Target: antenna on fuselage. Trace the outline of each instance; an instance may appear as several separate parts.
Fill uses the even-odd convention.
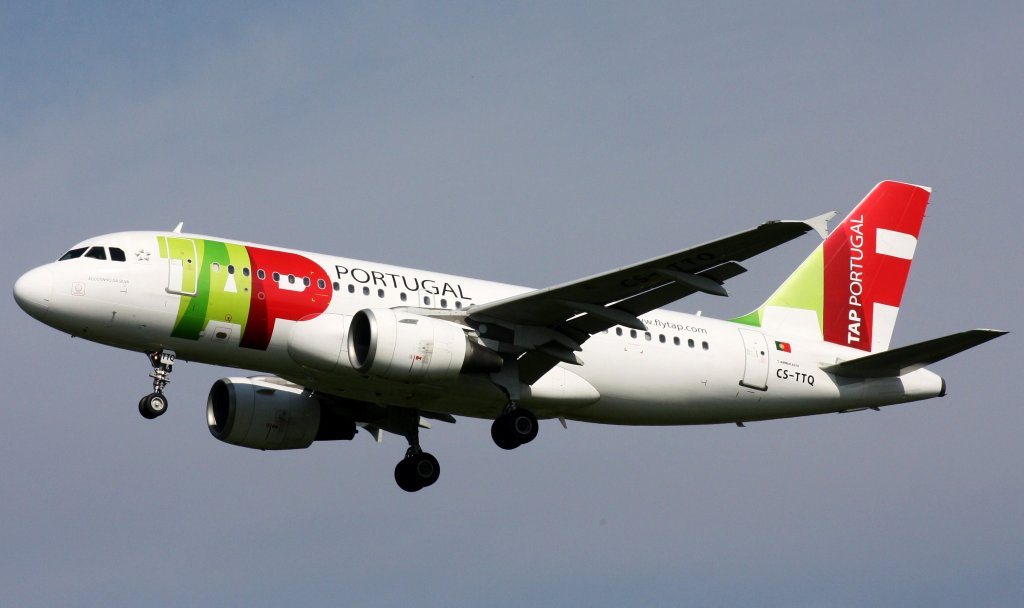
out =
[[[175,233],[180,233],[183,227],[183,222],[179,222],[172,232]]]

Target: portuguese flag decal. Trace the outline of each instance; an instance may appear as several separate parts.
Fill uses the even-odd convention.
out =
[[[775,345],[777,350],[784,352],[790,353],[792,352],[790,343],[787,342],[775,341]]]

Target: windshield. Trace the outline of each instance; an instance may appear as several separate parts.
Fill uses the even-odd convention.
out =
[[[69,251],[60,257],[58,261],[63,261],[76,258],[81,257],[86,250],[86,247],[82,247],[80,248],[76,248]]]
[[[58,259],[58,261],[64,261],[83,257],[101,260],[109,260],[118,262],[122,262],[126,261],[126,255],[123,249],[116,247],[90,246],[73,248]],[[109,250],[109,259],[107,253]]]

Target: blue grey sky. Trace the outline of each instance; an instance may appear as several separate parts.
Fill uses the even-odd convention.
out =
[[[290,3],[12,2],[0,9],[0,197],[8,261],[0,271],[3,285],[88,236],[127,229],[167,229],[184,220],[185,230],[541,287],[608,269],[776,219],[799,219],[834,210],[845,213],[880,179],[899,179],[935,187],[894,338],[897,346],[976,326],[1020,331],[1022,76],[1021,3],[652,3]],[[144,357],[67,337],[30,319],[7,297],[0,300],[5,329],[0,361],[6,388],[0,446],[0,604],[13,606],[362,605],[1018,606],[1024,604],[1024,414],[1012,388],[1022,352],[1016,333],[935,366],[951,387],[945,399],[863,413],[717,427],[635,428],[544,422],[537,442],[509,454],[493,446],[485,420],[437,426],[423,438],[444,469],[438,485],[411,496],[395,487],[391,473],[406,444],[394,436],[377,446],[367,436],[290,453],[256,452],[219,443],[205,430],[204,401],[213,380],[237,372],[185,362],[174,369],[168,416],[143,421],[135,405],[150,386]],[[729,300],[695,296],[674,308],[728,318],[754,309],[816,245],[809,235],[748,263],[750,272],[731,282]]]

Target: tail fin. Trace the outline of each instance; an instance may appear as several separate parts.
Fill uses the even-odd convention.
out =
[[[930,188],[886,180],[878,184],[775,292],[763,305],[753,312],[732,321],[761,327],[774,333],[815,338],[871,352],[883,351],[888,349],[930,193]]]

